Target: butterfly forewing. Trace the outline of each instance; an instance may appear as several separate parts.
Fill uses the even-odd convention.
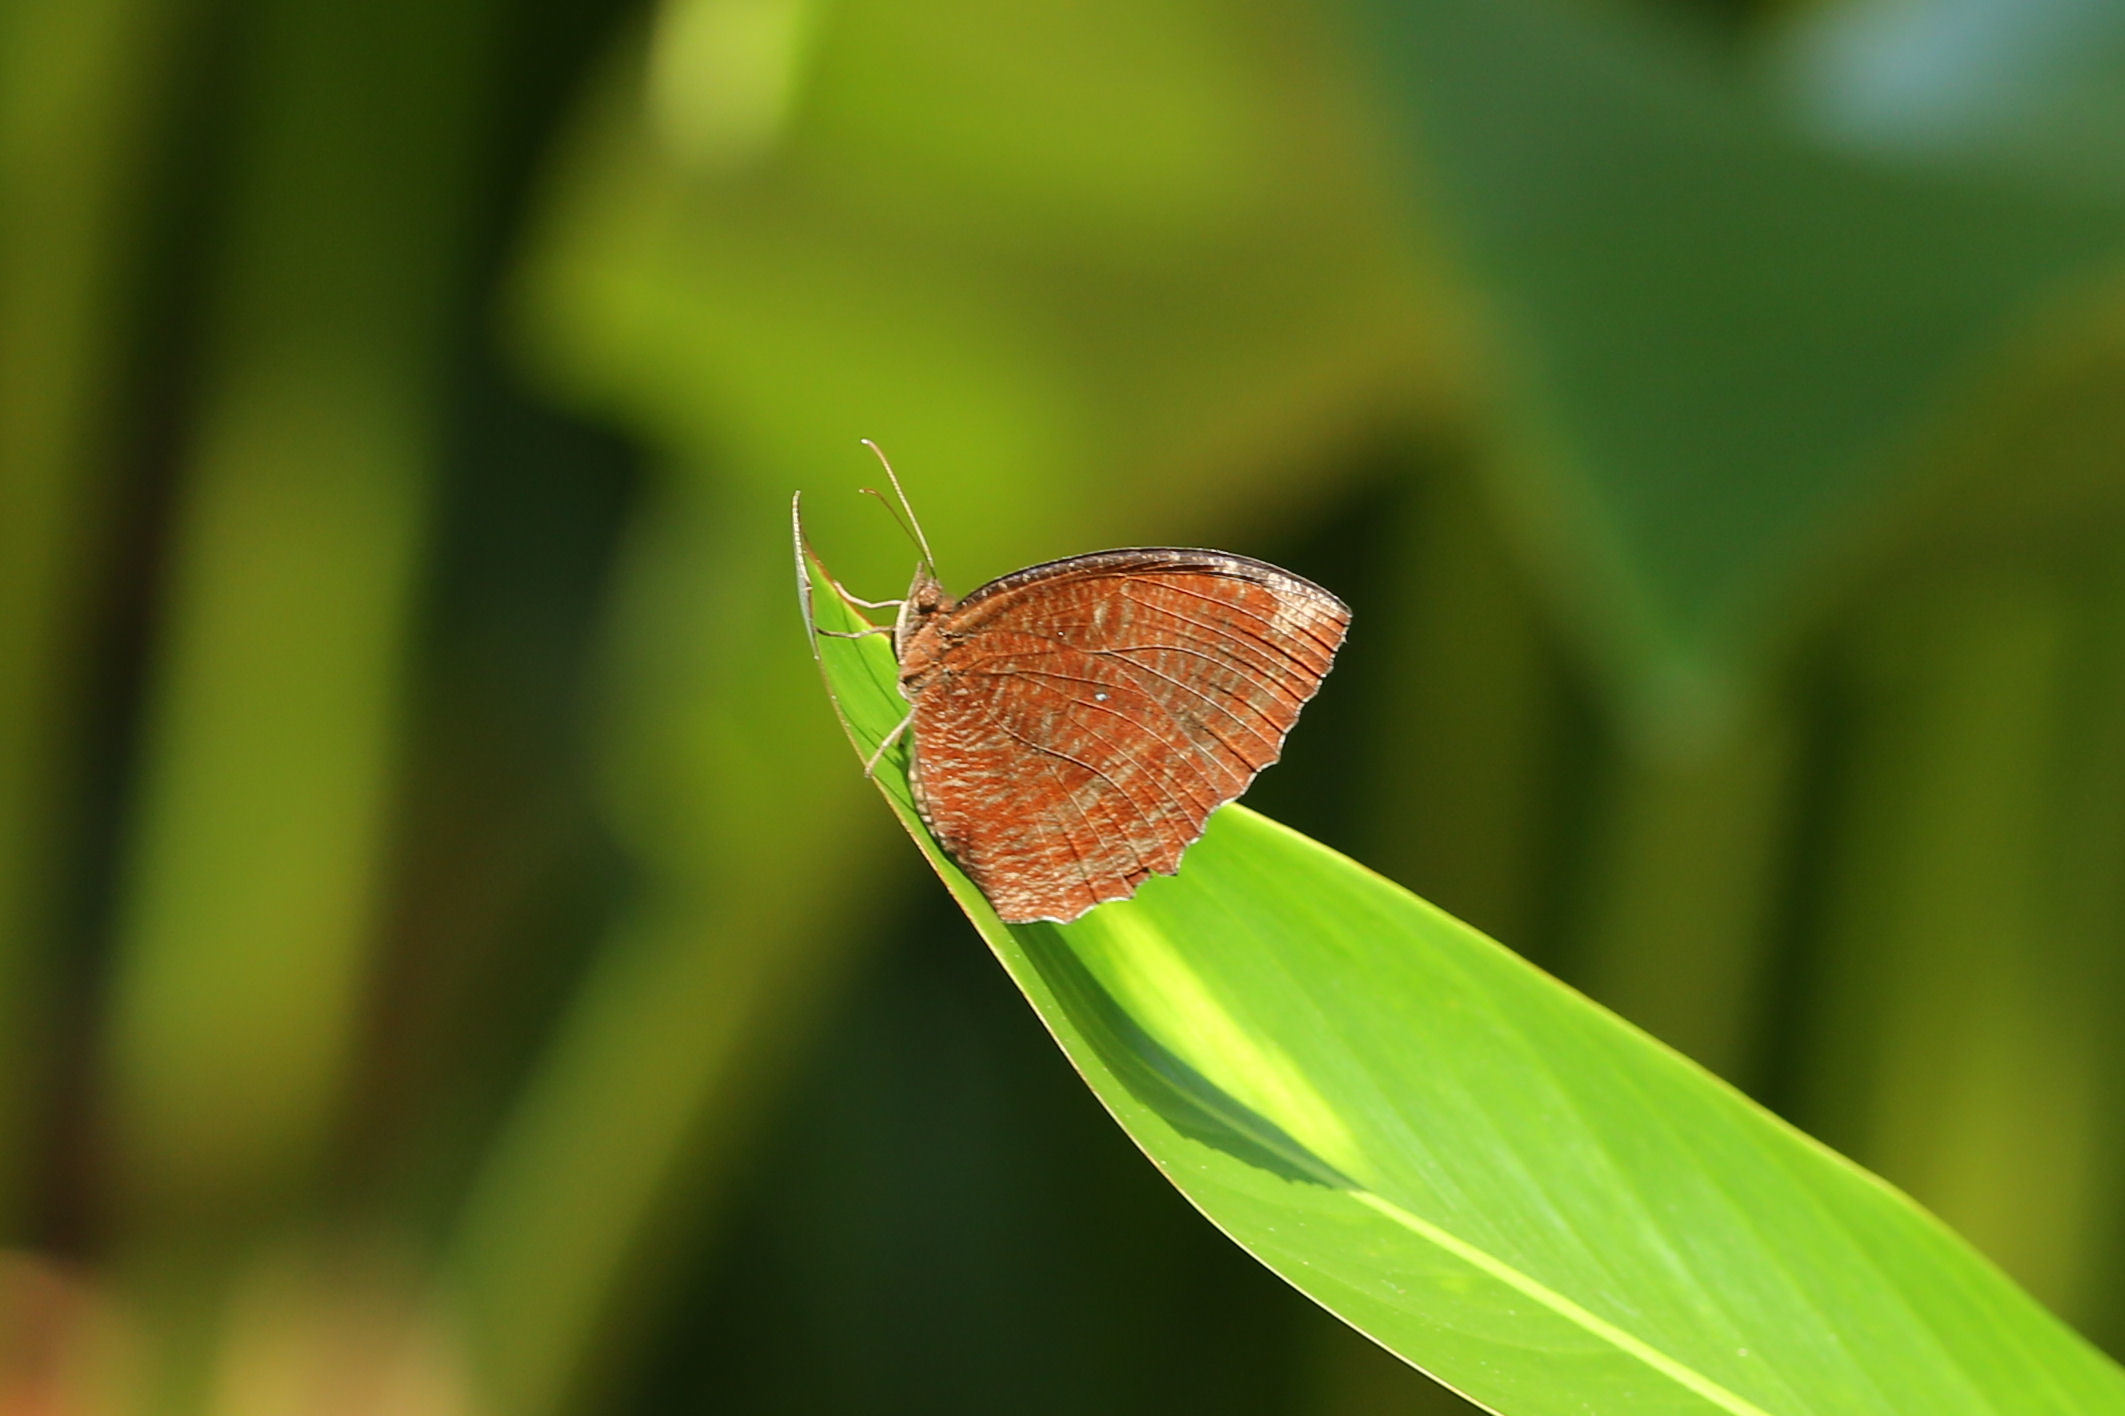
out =
[[[1039,566],[992,583],[936,617],[914,701],[912,782],[929,826],[1006,920],[1071,919],[1100,901],[1127,897],[1151,873],[1172,873],[1217,806],[1236,797],[1279,753],[1285,735],[1329,668],[1348,624],[1348,609],[1327,591],[1264,563],[1213,551],[1112,551]]]

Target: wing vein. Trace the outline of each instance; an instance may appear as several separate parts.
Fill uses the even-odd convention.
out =
[[[1261,642],[1273,645],[1275,638],[1286,631],[1279,628],[1276,616],[1263,614],[1247,605],[1213,596],[1183,585],[1156,582],[1142,576],[1130,576],[1125,581],[1154,584],[1161,589],[1173,591],[1218,607],[1249,615],[1262,624],[1269,633],[1264,635]],[[1285,628],[1302,632],[1321,646],[1331,658],[1340,644],[1340,639],[1332,645],[1315,633],[1310,623],[1290,623]],[[1131,602],[1187,620],[1177,612],[1131,595]],[[1269,594],[1278,595],[1275,590],[1262,586]],[[1257,581],[1243,581],[1251,585],[1262,585]],[[1204,623],[1190,619],[1190,623]]]

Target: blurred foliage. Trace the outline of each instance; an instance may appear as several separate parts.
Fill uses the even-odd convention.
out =
[[[1371,0],[1343,10],[1255,0],[1046,5],[800,0],[325,5],[321,0],[0,0],[0,1185],[1,1400],[28,1390],[51,1409],[559,1411],[708,1409],[1420,1411],[1444,1400],[1223,1245],[1109,1127],[848,770],[787,605],[786,496],[811,489],[815,538],[860,592],[893,593],[912,557],[861,498],[863,434],[895,453],[956,588],[1040,558],[1113,544],[1208,542],[1290,563],[1357,607],[1346,661],[1253,801],[1489,929],[1914,1192],[2099,1343],[2125,1345],[2119,960],[2125,940],[2125,195],[2116,15],[2075,0],[1836,0],[1794,9],[1664,0]]]

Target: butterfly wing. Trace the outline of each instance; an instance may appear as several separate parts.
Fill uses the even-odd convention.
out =
[[[1037,566],[984,586],[937,618],[934,667],[914,697],[912,781],[928,825],[1007,921],[1070,920],[1101,901],[1128,897],[1152,873],[1171,874],[1217,807],[1241,794],[1259,771],[1276,760],[1302,705],[1314,695],[1344,637],[1350,612],[1336,597],[1300,577],[1248,558],[1207,551],[1151,549],[1100,553]]]

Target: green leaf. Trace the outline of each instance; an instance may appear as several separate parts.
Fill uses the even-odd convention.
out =
[[[1153,878],[1132,901],[1103,906],[1071,925],[1005,925],[920,826],[897,745],[882,756],[875,779],[892,808],[1096,1094],[1167,1177],[1221,1229],[1294,1285],[1390,1349],[1477,1401],[1504,1413],[1964,1413],[2125,1411],[2125,1375],[1904,1196],[1784,1124],[1693,1064],[1384,878],[1241,807],[1225,807],[1174,878]],[[812,639],[850,740],[865,759],[906,712],[885,639]],[[864,623],[824,586],[824,570],[799,549],[799,588],[809,625],[846,631]]]
[[[1538,0],[1365,0],[1367,50],[1405,135],[1414,185],[1459,257],[1485,326],[1511,502],[1583,614],[1658,713],[1719,702],[1789,625],[1813,585],[1854,551],[1854,532],[1955,470],[1944,462],[1915,470],[1912,453],[2023,358],[2047,311],[2098,297],[2125,252],[2115,205],[1988,189],[1880,167],[1810,142],[1779,119],[1738,68],[1629,7],[1545,4]]]

